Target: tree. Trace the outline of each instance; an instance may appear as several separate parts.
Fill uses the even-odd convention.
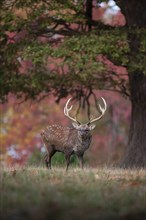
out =
[[[138,2],[134,1],[120,1],[122,10],[125,15],[127,22],[127,29],[129,44],[130,51],[129,52],[129,65],[127,65],[129,82],[130,92],[130,96],[132,108],[131,119],[130,131],[129,140],[127,151],[125,157],[123,161],[123,165],[127,167],[128,166],[132,167],[134,166],[138,166],[142,167],[146,165],[146,125],[146,73],[144,65],[141,63],[144,61],[145,57],[144,53],[145,49],[140,47],[146,47],[146,40],[143,41],[143,46],[142,45],[141,36],[141,32],[145,32],[146,24],[146,15],[144,9],[146,6],[146,2],[143,0]],[[141,49],[143,50],[141,54]],[[144,34],[143,37],[144,39]]]
[[[0,41],[2,54],[1,57],[1,82],[5,82],[1,90],[2,96],[2,101],[5,101],[10,92],[16,94],[18,98],[40,100],[49,95],[53,94],[58,102],[69,94],[80,101],[83,105],[87,104],[89,108],[89,99],[92,95],[96,102],[95,90],[100,89],[113,90],[129,97],[132,104],[132,112],[129,141],[126,154],[122,164],[125,167],[142,167],[146,165],[146,161],[144,157],[146,149],[146,69],[144,64],[146,56],[146,43],[145,39],[146,29],[145,30],[146,19],[144,9],[146,4],[144,0],[140,2],[135,1],[117,1],[127,21],[127,25],[123,27],[116,27],[105,25],[94,19],[93,11],[96,7],[93,0],[82,1],[64,0],[54,1],[23,1],[15,0],[11,2],[2,0],[1,3],[2,31]],[[125,68],[123,74],[116,69],[121,67]],[[141,17],[137,17],[140,13]],[[90,107],[88,114],[90,115]]]

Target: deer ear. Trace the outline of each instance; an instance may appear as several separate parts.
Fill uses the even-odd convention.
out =
[[[78,124],[73,122],[72,124],[75,129],[78,129],[79,125]]]
[[[97,126],[95,124],[91,124],[90,126],[89,124],[89,129],[92,130]]]

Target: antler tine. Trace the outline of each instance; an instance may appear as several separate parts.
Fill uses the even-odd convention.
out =
[[[68,103],[70,102],[71,98],[69,98],[66,103],[65,107],[64,108],[64,114],[66,111],[70,111],[71,110],[73,106],[71,105],[70,109],[69,107],[68,109]]]
[[[101,119],[105,113],[106,109],[107,109],[107,105],[105,100],[102,96],[101,99],[103,100],[104,106],[105,107],[101,107],[101,106],[102,105],[98,104],[101,114],[100,116],[96,118],[91,120],[90,118],[89,124],[90,123],[92,123],[96,121]]]
[[[66,103],[65,107],[64,108],[64,114],[73,121],[79,123],[76,118],[77,117],[73,118],[70,116],[69,115],[69,110],[70,112],[73,106],[72,104],[71,107],[68,108],[68,105],[71,99],[70,97]]]

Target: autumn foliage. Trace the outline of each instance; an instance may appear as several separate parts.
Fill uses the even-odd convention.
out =
[[[144,155],[146,150],[145,146],[146,138],[145,114],[146,98],[146,76],[145,59],[146,51],[145,30],[146,18],[144,8],[145,4],[144,0],[135,2],[126,0],[113,1],[113,0],[103,2],[94,0],[80,1],[69,0],[63,1],[53,0],[55,1],[23,1],[15,0],[11,1],[3,0],[0,3],[0,13],[2,18],[0,36],[1,56],[0,82],[1,92],[1,103],[9,102],[0,107],[2,112],[1,141],[2,163],[12,164],[17,163],[23,164],[28,162],[31,156],[35,154],[36,149],[40,152],[44,150],[39,134],[42,128],[51,123],[67,124],[69,123],[62,113],[64,102],[71,95],[75,100],[81,102],[83,99],[89,107],[89,98],[95,93],[98,99],[102,94],[108,103],[108,110],[104,119],[98,124],[93,136],[93,141],[86,157],[92,165],[103,163],[104,161],[113,163],[120,159],[125,147],[127,150],[124,155],[122,165],[124,167],[144,167],[146,162]],[[125,97],[130,99],[125,101],[116,94],[112,94],[110,91],[120,93]],[[129,109],[131,105],[131,121],[129,124]],[[98,89],[108,91],[103,93],[97,93]],[[130,129],[129,135],[127,135],[127,124]],[[14,104],[19,101],[24,103],[20,105]],[[90,101],[91,107],[95,104]],[[86,115],[82,118],[86,121]],[[96,114],[94,110],[92,114]],[[126,140],[128,144],[126,148]]]
[[[48,125],[55,124],[60,124],[64,126],[71,126],[71,122],[64,116],[63,111],[64,103],[66,102],[65,98],[60,104],[55,104],[54,98],[46,99],[39,103],[35,103],[27,102],[20,104],[18,104],[14,97],[10,96],[8,104],[1,105],[1,117],[2,115],[1,124],[1,162],[4,164],[27,164],[31,157],[31,156],[35,156],[36,150],[40,155],[39,159],[43,157],[43,152],[44,150],[43,143],[40,136],[40,131]],[[108,105],[108,109],[105,116],[101,121],[97,123],[97,126],[93,134],[93,140],[90,148],[86,154],[86,160],[88,160],[90,165],[101,164],[107,162],[113,163],[118,161],[121,157],[126,145],[127,139],[127,131],[129,122],[130,110],[129,101],[127,101],[117,95],[112,93],[102,92],[103,93],[98,93],[99,99],[102,94],[106,100]],[[82,121],[87,121],[87,117],[84,109],[83,114]],[[99,114],[94,109],[93,113],[94,115]],[[77,102],[74,105],[74,110],[76,110]],[[78,116],[81,117],[81,112]]]

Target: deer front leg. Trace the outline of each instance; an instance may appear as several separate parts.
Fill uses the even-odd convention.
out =
[[[66,164],[66,171],[68,171],[68,168],[70,163],[70,159],[71,155],[69,154],[65,154]]]
[[[77,155],[79,162],[81,168],[83,169],[83,154],[78,154],[80,155]]]

